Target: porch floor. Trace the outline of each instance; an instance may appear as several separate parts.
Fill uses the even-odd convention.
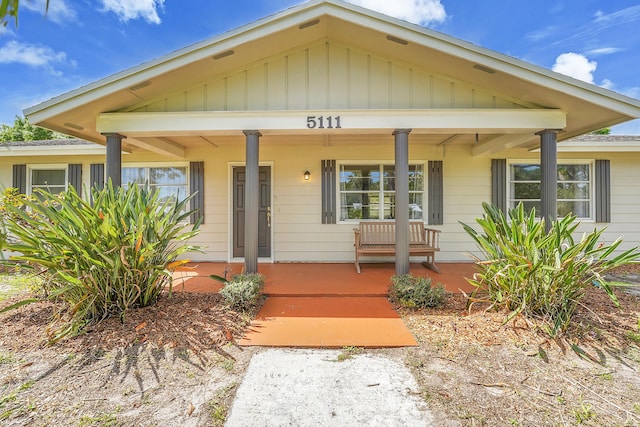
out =
[[[416,341],[388,300],[388,286],[395,269],[392,263],[362,264],[362,274],[357,274],[352,264],[292,263],[276,264],[259,264],[258,271],[265,276],[264,292],[268,297],[239,344],[246,346],[311,347],[337,348],[346,346],[369,347],[392,347],[415,346]],[[209,278],[210,273],[224,276],[226,270],[228,276],[241,272],[243,264],[209,263],[198,263],[174,273],[174,289],[178,291],[197,292],[217,292],[222,285]],[[420,264],[411,264],[412,274],[432,277],[434,283],[442,283],[449,292],[472,291],[465,277],[470,277],[475,270],[472,263],[441,263],[439,274],[425,268]]]
[[[395,267],[393,263],[361,263],[362,273],[357,274],[353,263],[275,263],[271,264],[258,264],[258,272],[265,276],[264,294],[268,296],[338,296],[342,295],[365,296],[387,296],[391,276],[395,275]],[[217,275],[229,278],[233,275],[242,272],[243,264],[237,263],[200,262],[190,264],[174,272],[174,290],[198,293],[213,293],[221,290],[222,284],[209,278],[212,273]],[[434,272],[417,263],[410,266],[410,272],[416,275],[432,277],[433,283],[442,283],[449,293],[470,292],[474,289],[466,280],[476,271],[473,263],[438,263],[441,273]]]

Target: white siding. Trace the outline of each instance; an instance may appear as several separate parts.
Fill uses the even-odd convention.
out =
[[[280,262],[349,262],[353,261],[353,223],[321,224],[321,160],[393,162],[393,136],[387,137],[358,138],[357,142],[350,144],[341,139],[338,144],[320,137],[316,139],[307,138],[297,141],[289,136],[286,143],[274,136],[261,138],[260,161],[272,165],[273,184],[272,193],[273,259]],[[471,147],[453,144],[443,151],[442,147],[421,143],[419,138],[410,136],[410,160],[417,161],[442,160],[444,173],[444,225],[434,227],[442,230],[441,241],[442,250],[436,257],[442,261],[469,261],[467,253],[476,251],[474,244],[464,232],[458,221],[475,226],[475,219],[482,214],[481,202],[491,200],[491,158],[471,157]],[[205,161],[205,205],[206,217],[199,236],[193,242],[205,246],[203,254],[192,254],[192,259],[204,261],[227,261],[231,244],[230,209],[230,165],[244,163],[244,137],[217,139],[218,146],[187,149],[186,161]],[[640,153],[598,153],[597,158],[611,160],[611,178],[612,224],[583,223],[581,231],[590,231],[595,227],[607,227],[604,237],[605,242],[610,243],[622,235],[625,249],[640,244]],[[11,186],[13,164],[83,163],[83,184],[89,188],[89,164],[105,161],[101,156],[49,156],[45,157],[0,157],[0,187]],[[123,162],[167,162],[166,157],[138,152],[124,156]],[[516,159],[537,159],[538,154],[519,151],[513,151],[500,156]],[[562,153],[559,157],[570,159],[589,159],[595,157],[589,153]],[[311,179],[308,183],[302,179],[305,170],[311,171]]]

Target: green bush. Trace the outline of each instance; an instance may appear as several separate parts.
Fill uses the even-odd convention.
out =
[[[534,210],[526,214],[522,204],[509,211],[508,216],[494,206],[484,203],[484,217],[476,219],[482,230],[482,234],[465,224],[461,223],[467,233],[472,237],[483,254],[484,259],[475,258],[479,270],[469,282],[476,287],[469,302],[478,301],[478,291],[487,292],[487,299],[493,306],[511,311],[505,322],[519,314],[542,321],[543,327],[552,337],[567,330],[574,312],[584,295],[587,288],[594,286],[605,291],[617,305],[616,297],[608,283],[603,279],[602,274],[609,270],[640,258],[637,247],[624,252],[615,252],[621,243],[621,238],[609,245],[601,244],[603,229],[584,234],[579,241],[574,241],[574,234],[579,224],[575,216],[570,215],[553,222],[549,233],[545,232],[544,220],[536,219]]]
[[[244,311],[249,310],[255,307],[259,304],[261,296],[261,292],[264,281],[263,276],[259,274],[239,274],[232,277],[231,281],[226,281],[224,287],[219,291],[223,299],[229,307],[235,310]]]
[[[184,209],[190,198],[178,202],[174,200],[161,201],[158,193],[132,184],[126,189],[112,186],[109,181],[104,190],[92,190],[92,203],[82,199],[73,188],[57,195],[42,191],[35,200],[24,200],[25,209],[11,204],[4,205],[10,215],[5,215],[7,232],[17,240],[7,243],[7,249],[23,254],[12,258],[45,271],[52,279],[49,297],[66,302],[58,317],[62,322],[62,328],[55,327],[52,340],[81,331],[86,325],[112,315],[125,316],[127,309],[155,304],[162,290],[168,287],[171,292],[172,269],[188,261],[176,259],[182,254],[199,249],[186,242],[198,233],[198,224],[189,227],[186,223],[190,213]]]
[[[436,286],[432,286],[432,279],[427,277],[421,277],[410,274],[405,274],[400,276],[393,276],[389,294],[392,301],[406,307],[417,308],[435,307],[441,305],[445,299],[445,288],[440,282]]]

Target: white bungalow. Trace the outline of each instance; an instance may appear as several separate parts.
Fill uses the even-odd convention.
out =
[[[354,223],[370,220],[395,221],[399,231],[397,239],[396,272],[408,271],[408,220],[421,221],[441,231],[439,261],[466,261],[474,246],[458,222],[474,223],[484,200],[506,208],[522,200],[550,218],[575,212],[585,230],[608,225],[607,240],[624,234],[628,246],[640,245],[640,141],[601,142],[585,140],[563,143],[568,139],[640,117],[640,101],[477,46],[455,38],[337,0],[313,0],[82,87],[25,110],[31,123],[106,146],[106,153],[95,153],[85,146],[26,149],[4,148],[0,155],[0,186],[17,186],[27,193],[39,186],[90,186],[107,178],[119,183],[148,181],[165,194],[198,193],[192,204],[204,221],[197,243],[207,246],[199,261],[244,261],[246,271],[256,271],[259,262],[353,262]]]

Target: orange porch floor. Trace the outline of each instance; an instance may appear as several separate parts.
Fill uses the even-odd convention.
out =
[[[353,264],[290,263],[259,264],[258,270],[265,278],[264,292],[268,298],[239,344],[246,346],[333,347],[355,346],[362,347],[391,347],[416,346],[416,341],[388,300],[388,287],[395,270],[394,263],[362,264],[362,274],[357,274]],[[242,271],[243,264],[209,263],[194,263],[174,273],[174,289],[178,291],[197,292],[218,292],[222,285],[208,277],[212,274],[229,277]],[[471,277],[475,270],[472,263],[441,263],[439,274],[425,268],[420,264],[411,264],[412,274],[432,277],[434,283],[442,283],[449,292],[471,291],[472,287],[466,282],[466,277]]]
[[[275,263],[273,264],[259,264],[258,271],[265,276],[264,293],[269,296],[357,295],[364,296],[382,296],[387,295],[391,276],[395,275],[395,267],[393,263],[380,263],[362,264],[362,273],[358,275],[352,263]],[[244,264],[234,263],[203,262],[193,263],[174,272],[174,290],[199,293],[218,292],[222,285],[208,276],[212,274],[223,276],[227,270],[227,277],[241,272]],[[418,264],[411,264],[410,269],[412,274],[431,277],[434,283],[442,283],[448,292],[454,293],[463,291],[469,293],[474,289],[465,279],[473,275],[475,268],[472,263],[438,263],[441,273],[436,273]]]

